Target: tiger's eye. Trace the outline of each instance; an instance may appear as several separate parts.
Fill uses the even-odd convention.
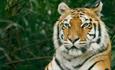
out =
[[[91,23],[84,23],[82,26],[82,28],[87,28],[91,29],[92,27]]]
[[[69,23],[66,23],[65,21],[64,26],[65,28],[69,28],[70,27]]]
[[[82,26],[87,27],[89,26],[89,23],[86,23]]]
[[[86,27],[85,28],[89,26],[89,23],[84,23],[82,27],[82,28]]]
[[[70,25],[68,23],[64,23],[64,26],[67,27]]]

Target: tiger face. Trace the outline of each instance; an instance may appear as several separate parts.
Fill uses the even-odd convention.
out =
[[[111,46],[109,36],[105,27],[105,26],[104,22],[100,19],[101,15],[100,13],[102,9],[102,5],[103,5],[101,1],[99,0],[97,0],[94,6],[90,8],[81,8],[71,9],[64,3],[63,2],[59,4],[58,9],[59,14],[61,14],[60,18],[59,19],[55,24],[54,27],[53,38],[54,46],[56,50],[55,54],[52,60],[48,65],[45,70],[111,70],[110,65],[111,67]]]
[[[101,33],[100,29],[101,31],[100,23],[101,19],[100,21],[100,10],[101,10],[100,6],[102,6],[101,4],[96,7],[98,8],[82,8],[70,9],[66,4],[62,3],[61,3],[58,8],[58,10],[61,15],[59,19],[59,22],[55,25],[57,25],[57,39],[55,42],[55,36],[56,38],[55,31],[55,26],[54,29],[54,46],[56,41],[57,42],[58,42],[57,46],[62,46],[61,48],[65,49],[62,51],[67,51],[67,53],[71,55],[78,56],[88,51],[91,47],[92,43],[96,45],[97,47],[98,45],[101,41],[100,36],[101,38]],[[98,48],[96,48],[94,46],[93,50]]]

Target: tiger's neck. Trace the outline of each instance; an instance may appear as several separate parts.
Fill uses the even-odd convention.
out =
[[[60,51],[58,51],[58,50],[56,51],[56,56],[54,58],[59,61],[60,64],[63,67],[64,70],[75,70],[75,69],[79,69],[80,67],[82,67],[83,64],[85,64],[86,62],[88,62],[91,57],[93,57],[96,53],[95,52],[92,52],[91,54],[90,52],[87,52],[82,55],[78,57],[74,57],[64,53]],[[90,54],[89,54],[90,53]]]

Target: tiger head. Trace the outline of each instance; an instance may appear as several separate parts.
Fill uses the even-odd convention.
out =
[[[74,9],[69,8],[65,3],[60,3],[58,7],[58,11],[60,15],[61,15],[59,19],[54,26],[54,36],[53,34],[54,44],[56,49],[60,49],[58,48],[65,49],[62,51],[66,51],[71,55],[75,55],[75,56],[82,55],[80,54],[87,52],[85,51],[89,51],[88,50],[92,44],[92,43],[96,44],[100,44],[101,42],[101,34],[102,36],[101,29],[101,25],[100,23],[102,22],[100,18],[101,16],[102,4],[103,6],[102,2],[97,2],[95,6],[90,8],[85,8],[87,7],[82,8],[78,8]],[[94,49],[95,51],[95,48]],[[77,55],[76,54],[77,52]]]

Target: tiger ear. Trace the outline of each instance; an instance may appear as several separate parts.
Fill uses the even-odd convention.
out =
[[[70,8],[63,2],[61,2],[58,6],[58,11],[60,15],[61,13],[61,15],[68,11],[69,11]]]
[[[103,3],[99,0],[95,3],[95,5],[93,9],[95,13],[99,16],[101,16],[102,6],[103,8]]]

